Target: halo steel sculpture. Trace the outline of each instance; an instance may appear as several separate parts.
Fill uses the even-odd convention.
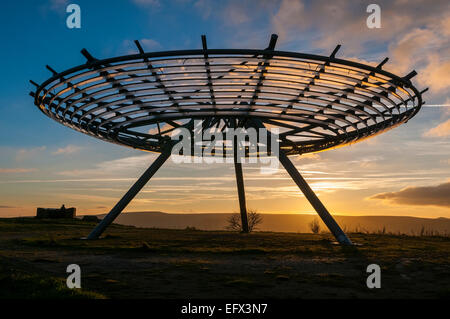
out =
[[[278,36],[272,35],[268,47],[263,50],[241,49],[207,49],[206,36],[202,36],[203,49],[159,52],[144,52],[139,42],[135,41],[139,53],[120,57],[98,60],[84,49],[80,52],[87,58],[87,63],[59,73],[47,66],[54,76],[40,85],[30,81],[38,88],[31,94],[35,104],[44,114],[66,126],[103,140],[146,151],[159,152],[159,156],[89,235],[88,239],[98,238],[171,155],[173,144],[170,134],[178,128],[187,128],[193,133],[215,127],[222,130],[229,128],[277,128],[279,133],[276,137],[279,147],[278,157],[282,164],[340,244],[351,244],[350,240],[335,221],[289,159],[287,155],[297,155],[324,150],[362,140],[406,122],[416,114],[423,105],[421,93],[411,84],[411,78],[416,75],[415,70],[402,78],[382,69],[388,58],[375,67],[334,57],[341,46],[339,44],[329,56],[323,56],[274,50]],[[248,232],[247,214],[241,161],[234,159],[243,231]],[[234,150],[244,147],[249,155],[249,148],[232,140]],[[203,121],[200,127],[193,124],[196,119]]]

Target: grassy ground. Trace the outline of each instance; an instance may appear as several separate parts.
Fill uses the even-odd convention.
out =
[[[147,229],[116,225],[110,226],[103,239],[88,242],[79,238],[86,236],[95,224],[74,220],[38,220],[31,218],[0,219],[0,298],[279,298],[450,298],[450,239],[443,237],[415,237],[369,234],[349,234],[352,240],[361,245],[353,247],[343,247],[333,244],[333,238],[329,235],[259,232],[246,235],[222,231]],[[82,289],[71,290],[65,287],[66,266],[73,263],[80,265],[82,274]],[[382,274],[381,289],[368,289],[366,285],[366,267],[373,263],[380,265]]]

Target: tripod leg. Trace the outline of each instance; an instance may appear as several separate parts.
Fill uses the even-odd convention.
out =
[[[339,243],[345,245],[352,245],[352,243],[345,233],[342,230],[310,187],[301,175],[285,153],[280,149],[279,152],[279,159],[282,164],[291,177],[295,182],[326,225],[332,233],[336,238]]]
[[[111,210],[96,227],[92,230],[87,239],[97,239],[105,230],[117,217],[129,203],[145,185],[150,179],[170,156],[171,152],[166,150],[162,152],[159,156],[135,183],[115,206]]]
[[[235,160],[234,162],[235,170],[237,185],[239,200],[241,218],[242,232],[247,233],[249,232],[248,219],[246,207],[245,191],[244,186],[242,167],[242,164]]]
[[[320,200],[306,182],[293,164],[288,157],[280,147],[278,157],[280,161],[284,167],[291,177],[295,182],[326,225],[337,240],[340,244],[347,245],[352,245],[352,243],[345,233],[342,230],[327,210]],[[261,120],[257,119],[254,119],[253,122],[256,128],[265,128],[265,127]],[[272,132],[267,131],[268,138],[272,136]]]

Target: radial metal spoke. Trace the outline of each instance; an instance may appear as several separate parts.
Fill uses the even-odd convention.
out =
[[[290,149],[290,154],[320,151],[337,145],[356,141],[408,121],[422,106],[421,93],[411,84],[411,79],[416,73],[412,72],[401,78],[382,69],[386,58],[375,67],[336,58],[339,46],[328,56],[323,56],[274,50],[276,39],[275,34],[265,50],[211,49],[207,47],[206,38],[202,38],[203,49],[146,53],[137,40],[138,54],[101,60],[93,58],[85,49],[86,64],[59,73],[48,66],[53,76],[31,93],[42,112],[63,124],[104,140],[152,151],[158,150],[153,141],[168,138],[177,125],[175,121],[237,118],[238,126],[246,127],[248,119],[255,117],[272,126],[280,129],[281,143]],[[205,121],[205,130],[209,126],[220,125],[221,121]],[[151,135],[144,131],[146,125],[156,128]],[[171,124],[172,128],[162,127]]]

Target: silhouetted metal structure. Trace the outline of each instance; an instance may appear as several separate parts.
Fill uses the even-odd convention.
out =
[[[206,37],[202,36],[203,49],[159,52],[144,52],[139,42],[135,41],[139,53],[101,60],[94,58],[85,48],[81,52],[87,59],[87,63],[59,73],[46,66],[54,75],[39,86],[31,81],[38,88],[32,93],[35,103],[44,114],[66,126],[100,139],[141,150],[162,153],[87,238],[98,238],[170,156],[173,142],[169,136],[178,128],[187,128],[194,134],[213,128],[224,131],[228,128],[278,128],[279,160],[340,243],[347,244],[351,242],[332,217],[289,159],[287,155],[297,155],[325,150],[369,137],[406,122],[415,115],[423,104],[421,94],[411,83],[411,78],[416,75],[415,70],[402,78],[382,69],[388,58],[375,67],[334,57],[341,46],[339,44],[329,56],[324,56],[274,50],[278,36],[272,34],[268,48],[263,50],[241,49],[208,49]],[[243,230],[248,230],[242,167],[235,155],[235,168]],[[245,148],[248,156],[252,149],[238,141],[233,141],[234,150]],[[193,125],[196,119],[203,121],[201,126]]]

